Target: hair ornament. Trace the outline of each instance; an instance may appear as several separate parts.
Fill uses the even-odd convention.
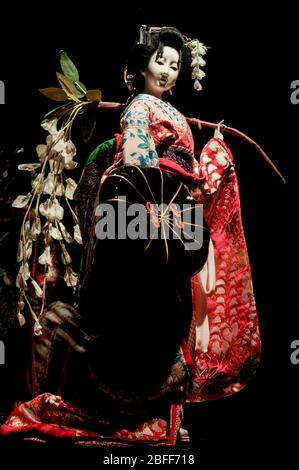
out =
[[[141,25],[139,31],[139,37],[138,44],[142,45],[151,46],[152,46],[152,33],[156,33],[160,31],[161,29],[161,27],[152,27],[150,28],[146,25]]]
[[[206,54],[207,47],[197,39],[187,39],[185,45],[189,48],[191,52],[192,62],[191,61],[192,74],[191,76],[194,81],[194,89],[199,92],[202,88],[200,81],[205,76],[205,72],[199,68],[206,65],[206,63],[202,56]]]

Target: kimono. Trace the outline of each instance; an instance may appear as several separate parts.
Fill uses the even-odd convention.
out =
[[[57,301],[49,307],[43,320],[44,335],[36,338],[34,368],[33,392],[36,396],[30,401],[15,408],[0,431],[4,435],[19,432],[33,432],[45,441],[50,436],[72,439],[81,446],[91,442],[96,446],[141,444],[152,445],[176,445],[181,423],[184,403],[220,398],[240,390],[255,372],[260,357],[260,337],[245,238],[242,227],[238,185],[231,152],[221,138],[212,138],[202,150],[199,161],[194,158],[194,144],[191,130],[184,116],[169,104],[151,95],[140,94],[133,99],[121,115],[121,134],[97,147],[88,160],[76,192],[77,210],[84,242],[82,290],[78,310]],[[96,208],[101,200],[110,201],[120,198],[119,187],[125,180],[126,186],[122,186],[129,198],[140,201],[144,190],[158,198],[161,193],[170,202],[179,193],[181,202],[192,200],[193,209],[199,204],[191,197],[194,184],[201,188],[200,202],[203,206],[203,242],[197,256],[186,258],[181,242],[171,243],[166,261],[159,243],[146,257],[144,247],[135,241],[119,240],[102,244],[95,238]],[[210,339],[207,348],[196,349],[196,312],[204,294]],[[59,339],[60,348],[54,361],[53,338]]]

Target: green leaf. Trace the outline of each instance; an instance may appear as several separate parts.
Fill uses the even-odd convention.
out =
[[[77,94],[78,98],[81,98],[85,96],[87,91],[87,89],[85,85],[82,82],[78,81],[80,82],[75,82],[75,85],[77,90]]]
[[[85,93],[84,93],[80,90],[77,89],[77,97],[80,99],[84,97],[85,97]]]
[[[39,89],[40,92],[49,98],[55,101],[66,101],[68,98],[68,96],[65,91],[60,88],[56,87],[51,87],[47,88]]]
[[[73,82],[68,78],[58,72],[56,72],[56,74],[58,81],[63,89],[67,95],[68,99],[75,101],[79,101],[77,97],[77,91],[75,86]]]
[[[72,61],[68,56],[66,52],[62,50],[61,52],[60,50],[60,62],[61,68],[65,76],[69,79],[74,83],[79,81],[79,75],[78,71],[76,67]]]

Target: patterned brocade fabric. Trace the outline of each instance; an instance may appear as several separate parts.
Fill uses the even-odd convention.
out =
[[[205,177],[202,186],[203,194],[200,201],[204,207],[204,215],[210,229],[215,253],[216,275],[216,282],[215,291],[207,296],[207,308],[209,321],[210,337],[208,351],[195,354],[198,377],[195,382],[196,391],[189,401],[201,401],[220,398],[238,391],[242,389],[252,377],[256,371],[260,361],[261,345],[259,325],[252,283],[251,271],[242,223],[239,189],[237,177],[234,167],[232,154],[227,146],[221,139],[213,138],[206,145],[202,151],[199,166],[200,174]]]
[[[171,145],[183,147],[187,153],[193,155],[194,145],[192,134],[189,126],[184,116],[171,105],[153,96],[145,94],[138,94],[129,105],[124,112],[121,119],[121,128],[123,135],[121,151],[124,163],[128,165],[133,165],[159,167],[159,160],[157,150],[160,146],[169,146]]]

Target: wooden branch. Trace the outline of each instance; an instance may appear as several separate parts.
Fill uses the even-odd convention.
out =
[[[196,118],[186,118],[188,123],[195,125],[199,128],[199,130],[203,127],[214,128],[214,129],[218,128],[222,132],[226,132],[230,134],[234,135],[240,138],[251,145],[261,154],[263,158],[271,168],[284,184],[286,183],[286,179],[284,177],[266,153],[255,141],[242,132],[237,129],[227,126],[221,123],[219,124],[200,120]],[[122,103],[112,102],[100,102],[95,104],[98,109],[122,109],[127,105]]]
[[[259,152],[267,163],[277,175],[285,185],[286,180],[269,157],[261,147],[252,139],[242,132],[237,129],[227,126],[221,123],[219,124],[209,122],[200,120],[195,118],[187,118],[187,121],[191,124],[196,125],[199,129],[199,130],[203,127],[207,127],[216,129],[217,127],[222,132],[226,132],[233,135],[237,136],[251,145]]]
[[[101,109],[121,109],[125,108],[126,104],[124,104],[116,102],[108,102],[102,101],[100,102],[94,104],[96,104],[96,108]]]

